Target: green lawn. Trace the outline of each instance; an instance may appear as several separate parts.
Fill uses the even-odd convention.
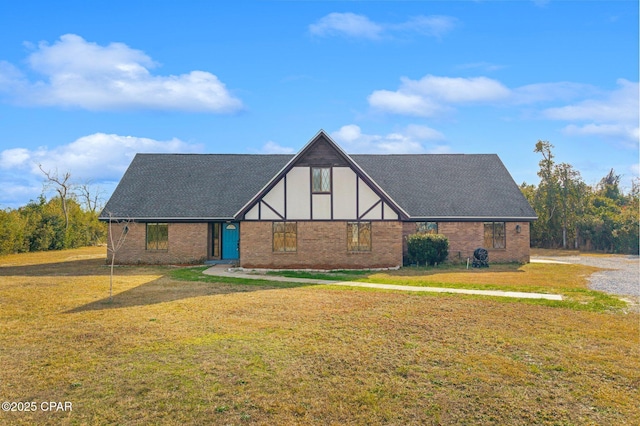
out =
[[[640,378],[640,316],[612,306],[599,310],[585,311],[569,306],[549,306],[525,303],[520,300],[362,290],[333,287],[213,279],[199,274],[199,268],[116,267],[113,302],[108,302],[108,268],[104,266],[104,249],[88,248],[76,250],[0,257],[0,401],[70,401],[74,406],[72,412],[0,412],[0,424],[305,424],[640,424],[639,392]],[[394,279],[421,282],[432,280],[453,285],[495,285],[583,291],[589,270],[563,269],[569,265],[505,266],[506,270],[495,269],[467,276],[466,272],[405,270],[389,273]]]
[[[494,264],[489,268],[477,269],[473,268],[467,269],[465,265],[447,264],[436,267],[412,267],[386,271],[345,271],[323,272],[295,271],[276,271],[267,273],[275,276],[349,281],[431,287],[510,291],[560,294],[565,298],[562,302],[543,300],[521,300],[525,303],[564,307],[581,310],[603,311],[624,310],[627,305],[617,297],[600,292],[589,290],[586,285],[587,277],[599,268],[576,264],[565,265],[561,264],[529,264],[523,265],[512,263],[510,264]],[[191,273],[191,279],[197,279],[201,270],[179,272],[185,277]]]

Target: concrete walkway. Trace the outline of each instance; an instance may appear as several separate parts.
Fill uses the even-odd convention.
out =
[[[488,290],[460,289],[432,287],[426,287],[386,284],[368,283],[348,281],[340,281],[300,278],[285,277],[261,274],[252,274],[241,271],[226,268],[221,265],[212,267],[202,272],[208,275],[226,277],[250,279],[308,284],[336,285],[341,286],[358,287],[391,290],[419,292],[451,293],[503,297],[535,299],[562,300],[562,295],[536,293]]]
[[[531,257],[530,259],[530,263],[535,263],[556,264],[570,264],[572,263],[564,261],[553,259],[548,259],[536,257]]]

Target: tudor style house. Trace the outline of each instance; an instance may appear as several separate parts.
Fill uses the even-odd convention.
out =
[[[125,235],[124,244],[117,250],[115,262],[122,264],[143,263],[177,264],[216,261],[234,263],[246,268],[312,268],[316,269],[397,267],[402,265],[406,254],[406,236],[416,232],[431,232],[445,235],[449,240],[449,260],[466,260],[478,246],[488,249],[490,262],[529,262],[529,224],[537,217],[497,155],[428,154],[394,155],[347,155],[324,131],[320,131],[297,155],[178,154],[137,154],[101,214],[100,219],[111,222],[113,236]]]

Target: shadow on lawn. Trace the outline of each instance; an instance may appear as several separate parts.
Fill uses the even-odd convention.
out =
[[[47,263],[30,265],[0,266],[0,276],[73,276],[108,275],[109,271],[105,263],[105,259],[97,258],[99,259],[86,259],[72,260],[53,263]]]
[[[278,289],[284,287],[275,283],[271,285],[267,283],[259,285],[192,281],[176,281],[165,275],[156,279],[113,295],[113,299],[105,298],[67,311],[64,313],[77,313],[87,311],[114,309],[151,305],[198,297],[242,293]],[[307,284],[287,284],[286,288],[309,286]]]
[[[283,286],[276,283],[239,284],[222,282],[214,282],[202,275],[203,280],[184,281],[172,278],[170,274],[175,268],[163,266],[143,265],[117,266],[114,271],[114,285],[118,286],[127,281],[128,277],[147,275],[162,276],[115,294],[111,300],[107,297],[67,311],[65,313],[74,313],[86,311],[123,308],[156,304],[203,296],[231,294],[282,288]],[[65,277],[80,277],[99,276],[104,278],[108,291],[108,277],[110,273],[110,269],[103,258],[95,259],[76,259],[44,264],[0,266],[0,277],[20,276],[27,277],[48,277],[52,276]],[[288,283],[286,287],[299,287],[307,284],[296,285]]]

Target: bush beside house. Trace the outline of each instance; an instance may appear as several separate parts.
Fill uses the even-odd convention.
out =
[[[427,234],[417,233],[407,236],[407,241],[409,262],[419,265],[423,264],[432,266],[438,263],[442,263],[447,257],[449,244],[446,236],[438,234]]]

